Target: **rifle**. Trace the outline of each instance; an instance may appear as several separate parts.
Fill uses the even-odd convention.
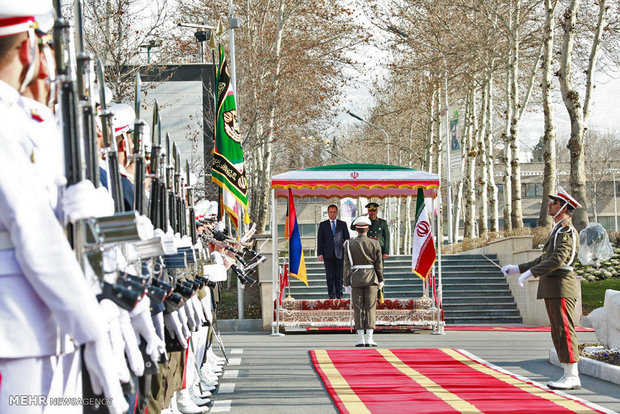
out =
[[[136,73],[135,94],[135,109],[136,119],[134,123],[133,142],[133,156],[135,164],[134,200],[134,208],[138,213],[142,215],[146,213],[144,192],[145,190],[145,158],[143,140],[143,131],[147,124],[140,118],[141,103],[140,99],[141,87],[141,81],[140,74]]]
[[[162,209],[161,202],[160,187],[161,135],[161,126],[159,122],[159,111],[158,102],[155,101],[153,110],[152,141],[150,173],[151,182],[149,212],[149,217],[154,226],[165,231],[166,227],[164,226],[165,220],[162,216]]]
[[[94,55],[85,53],[84,44],[83,19],[82,18],[83,0],[76,0],[75,8],[76,34],[78,48],[77,61],[77,89],[80,106],[82,125],[82,133],[84,141],[84,149],[86,174],[86,178],[92,182],[95,187],[99,187],[100,183],[98,162],[99,156],[97,145],[97,135],[95,118],[96,114],[96,109],[93,97],[94,85]]]
[[[65,161],[65,173],[68,185],[75,184],[82,180],[83,176],[81,156],[82,152],[81,141],[79,133],[78,102],[76,79],[76,69],[75,64],[76,60],[75,47],[72,41],[73,37],[71,24],[62,16],[61,0],[56,0],[56,9],[57,17],[54,27],[54,45],[55,57],[60,85],[60,102],[62,118],[62,129],[64,141]]]
[[[101,111],[101,122],[103,139],[108,167],[109,176],[108,177],[108,183],[111,194],[114,201],[115,208],[115,212],[124,212],[124,202],[122,190],[121,177],[119,169],[116,140],[113,135],[113,130],[112,119],[113,115],[106,107],[105,85],[104,68],[101,59],[98,59],[97,64],[98,73]]]
[[[173,182],[174,178],[174,167],[171,161],[171,139],[169,133],[166,133],[166,141],[165,164],[166,165],[165,172],[165,191],[169,216],[168,217],[170,225],[175,233],[177,232],[176,211],[176,202]]]
[[[184,195],[184,188],[182,180],[181,167],[180,154],[176,145],[173,141],[174,169],[174,186],[176,197],[175,196],[176,208],[176,215],[177,229],[181,236],[187,235],[186,222],[186,216],[187,208]]]
[[[189,225],[190,236],[192,240],[192,244],[195,244],[197,241],[197,235],[195,221],[195,214],[193,192],[193,187],[191,186],[190,175],[189,163],[186,159],[186,179],[187,183],[186,185],[187,203],[189,207],[189,217],[190,227]]]

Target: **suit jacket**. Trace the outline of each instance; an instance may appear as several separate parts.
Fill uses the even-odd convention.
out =
[[[575,259],[579,240],[575,230],[567,219],[556,224],[543,248],[543,252],[541,256],[529,262],[525,263],[519,265],[519,270],[523,272],[530,270],[534,277],[540,277],[540,281],[537,294],[537,299],[552,298],[577,298],[578,294],[578,282],[571,266]]]
[[[317,235],[317,256],[321,255],[326,259],[331,259],[335,257],[338,259],[343,259],[343,245],[344,241],[350,238],[349,232],[346,223],[343,221],[336,219],[336,229],[335,236],[332,232],[330,220],[326,220],[320,223]]]
[[[358,287],[376,285],[383,280],[383,263],[381,249],[378,240],[370,239],[365,233],[357,237],[346,242],[344,246],[345,252],[343,280],[343,285],[346,286]],[[353,268],[360,265],[373,267],[357,269]],[[347,245],[352,255],[350,259],[347,250]]]

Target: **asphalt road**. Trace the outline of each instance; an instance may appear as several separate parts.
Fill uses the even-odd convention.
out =
[[[357,340],[356,335],[349,333],[320,333],[319,332],[288,332],[284,337],[270,336],[268,332],[246,332],[222,333],[222,337],[230,362],[227,366],[217,394],[212,397],[213,405],[210,412],[264,414],[295,413],[330,414],[338,412],[312,365],[308,351],[314,349],[350,349],[355,352],[353,345]],[[445,335],[433,335],[426,331],[403,333],[375,333],[375,340],[381,348],[432,348],[445,347],[463,349],[485,360],[516,374],[524,376],[542,384],[559,378],[562,374],[561,369],[548,362],[549,350],[552,346],[549,332],[447,331]],[[620,386],[588,376],[581,375],[582,390],[569,391],[570,394],[600,405],[610,410],[620,412]],[[578,333],[579,343],[597,341],[594,333]]]

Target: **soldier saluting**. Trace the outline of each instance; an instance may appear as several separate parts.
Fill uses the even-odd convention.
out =
[[[364,206],[368,212],[368,217],[370,220],[370,224],[367,235],[369,238],[373,238],[379,241],[379,244],[381,248],[382,258],[385,259],[389,256],[390,244],[390,235],[387,221],[377,217],[379,204],[374,202],[370,202]],[[351,230],[355,230],[355,224],[350,225]]]
[[[582,206],[560,186],[556,195],[550,195],[548,214],[553,218],[555,224],[543,248],[543,252],[541,256],[529,262],[518,265],[506,265],[501,270],[507,275],[522,273],[518,281],[522,288],[527,279],[533,276],[540,278],[537,295],[537,299],[544,299],[547,312],[551,325],[551,336],[560,361],[564,369],[564,375],[557,381],[552,381],[547,384],[549,388],[562,390],[579,389],[581,386],[577,368],[579,359],[578,346],[574,322],[574,310],[578,295],[578,282],[572,267],[578,246],[577,232],[570,222],[574,210]]]

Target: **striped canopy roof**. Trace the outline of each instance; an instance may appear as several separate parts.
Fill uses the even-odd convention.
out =
[[[339,164],[292,171],[272,176],[272,187],[275,191],[275,197],[288,197],[288,189],[292,188],[294,197],[303,197],[340,198],[347,197],[379,197],[377,198],[416,196],[418,188],[424,188],[425,197],[435,198],[439,187],[439,175],[408,168],[389,165],[367,164]]]

